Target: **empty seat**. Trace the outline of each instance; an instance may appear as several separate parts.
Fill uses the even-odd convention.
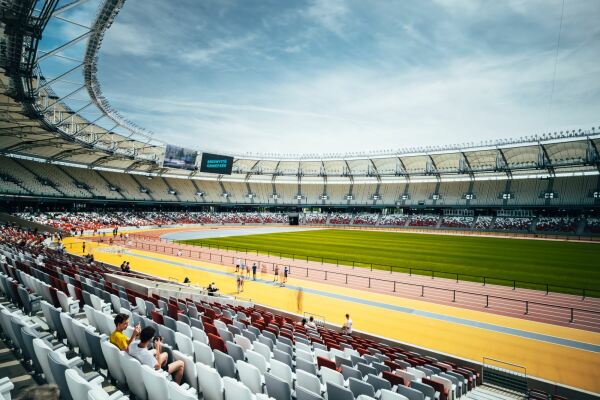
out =
[[[198,385],[202,393],[205,400],[223,400],[224,386],[223,380],[217,371],[213,368],[201,363],[196,363],[196,365],[198,376]]]
[[[139,400],[146,400],[148,397],[145,385],[144,384],[142,374],[142,365],[138,360],[124,352],[120,352],[119,356],[119,360],[125,375],[129,391]]]
[[[292,400],[292,391],[290,385],[285,381],[275,376],[270,373],[264,373],[266,390],[268,396],[276,400]]]
[[[341,385],[336,384],[328,381],[326,385],[327,389],[327,398],[333,400],[354,400],[354,396],[352,392]]]
[[[315,394],[320,396],[324,389],[321,382],[317,376],[302,370],[296,370],[296,377],[297,378],[296,385],[296,391],[299,388],[303,388],[314,393]]]
[[[240,381],[248,387],[252,393],[262,393],[263,380],[262,375],[259,369],[253,365],[246,362],[240,360],[236,362],[236,366],[238,373]]]
[[[215,358],[215,367],[221,376],[222,377],[227,376],[236,379],[236,370],[234,361],[232,357],[224,353],[219,350],[215,350],[213,351]]]
[[[375,391],[372,385],[368,383],[357,379],[352,377],[348,379],[349,388],[356,398],[360,395],[364,395],[369,396],[375,398]]]

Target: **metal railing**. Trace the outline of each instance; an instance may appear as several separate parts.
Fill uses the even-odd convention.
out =
[[[404,282],[392,279],[386,279],[343,272],[338,272],[294,265],[286,264],[290,275],[299,276],[338,283],[349,284],[362,284],[366,288],[373,288],[376,284],[378,289],[387,290],[392,293],[401,293],[406,290],[413,289],[413,296],[416,288],[417,295],[424,298],[433,297],[437,294],[442,293],[449,295],[454,303],[459,303],[467,297],[470,301],[477,298],[478,304],[486,308],[495,308],[505,306],[507,302],[511,304],[511,311],[516,311],[519,306],[522,314],[532,316],[544,316],[539,307],[556,311],[562,311],[564,315],[556,317],[562,322],[574,323],[576,322],[583,323],[596,329],[600,328],[600,311],[577,307],[560,305],[495,295],[478,293],[471,291],[452,289],[432,285]],[[169,245],[170,242],[148,243],[136,240],[139,236],[129,237],[130,245],[137,249],[177,255],[180,250],[182,255],[192,259],[205,260],[225,265],[233,265],[238,257],[248,265],[256,263],[260,272],[265,265],[270,271],[274,271],[276,265],[283,264],[279,262],[268,262],[250,257],[239,257],[239,255],[227,255],[200,250],[184,249]],[[150,238],[156,242],[158,242],[157,238]],[[589,317],[593,320],[590,324]]]
[[[583,301],[587,297],[600,297],[600,289],[573,287],[548,283],[534,282],[515,279],[508,279],[499,277],[459,273],[423,268],[389,265],[338,258],[333,258],[300,254],[290,252],[264,251],[241,247],[198,242],[193,245],[202,248],[239,252],[247,254],[253,253],[257,256],[264,253],[268,257],[289,258],[293,260],[320,262],[322,265],[326,263],[338,266],[342,265],[369,269],[370,271],[379,270],[402,273],[413,275],[429,276],[433,279],[437,278],[454,279],[457,283],[461,280],[481,283],[482,285],[493,284],[512,287],[513,291],[519,288],[544,291],[546,295],[553,293],[562,293],[580,295]],[[136,238],[147,241],[158,241],[166,243],[177,243],[177,241],[165,239],[158,237],[135,234],[130,236],[130,240]]]

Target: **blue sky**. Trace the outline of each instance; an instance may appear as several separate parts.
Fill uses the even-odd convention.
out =
[[[562,0],[518,0],[496,1],[454,0],[409,1],[309,0],[278,1],[274,0],[128,0],[105,37],[100,55],[98,75],[105,95],[119,112],[165,141],[194,148],[230,152],[323,153],[391,149],[412,146],[473,142],[600,125],[600,12],[599,0],[566,0],[553,95],[552,88]],[[58,22],[50,24],[45,44],[49,47],[61,37],[76,36],[81,28]],[[65,15],[77,21],[92,21],[98,0],[93,0]],[[44,71],[50,79],[59,66],[48,65]],[[68,50],[74,54],[82,51],[83,44]]]

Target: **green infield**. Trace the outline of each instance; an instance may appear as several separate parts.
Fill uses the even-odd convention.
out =
[[[516,280],[516,286],[546,290],[546,283],[551,291],[581,294],[584,287],[588,296],[600,297],[600,244],[570,242],[462,236],[326,229],[318,230],[238,236],[215,239],[187,240],[182,242],[206,247],[245,250],[296,259],[306,259],[369,268],[389,270],[391,266],[395,271],[429,275],[434,271],[435,276],[467,280],[482,281],[486,276],[486,282],[512,286]]]

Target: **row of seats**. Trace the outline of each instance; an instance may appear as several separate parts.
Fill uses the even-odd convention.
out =
[[[139,382],[143,382],[149,399],[153,393],[168,393],[172,384],[161,378],[143,379],[152,373],[141,368],[142,380],[127,377],[125,364],[121,359],[132,359],[99,336],[100,346],[81,341],[81,325],[102,335],[108,335],[113,331],[112,312],[130,313],[130,324],[139,323],[143,326],[153,326],[164,338],[165,343],[172,348],[174,357],[184,362],[186,387],[182,395],[188,395],[195,390],[206,398],[227,399],[227,391],[255,395],[265,394],[276,399],[305,398],[359,398],[363,396],[388,399],[426,399],[460,397],[477,384],[477,372],[449,363],[444,363],[395,347],[386,346],[367,339],[343,335],[325,328],[313,329],[295,323],[291,320],[249,307],[205,296],[198,301],[160,298],[156,295],[146,296],[107,282],[99,274],[88,276],[65,274],[60,266],[37,265],[35,254],[26,262],[16,260],[3,272],[18,287],[21,283],[39,296],[45,296],[40,306],[50,328],[60,339],[77,348],[83,357],[92,359],[97,368],[105,367],[123,391],[132,391],[136,381],[141,395]],[[79,284],[82,290],[81,296],[70,297],[60,308],[52,306],[53,298],[39,285],[54,283],[62,279],[68,288]],[[85,320],[78,320],[73,304],[84,310]],[[17,295],[13,300],[24,304],[23,299]],[[29,313],[36,313],[38,309],[32,304]]]

